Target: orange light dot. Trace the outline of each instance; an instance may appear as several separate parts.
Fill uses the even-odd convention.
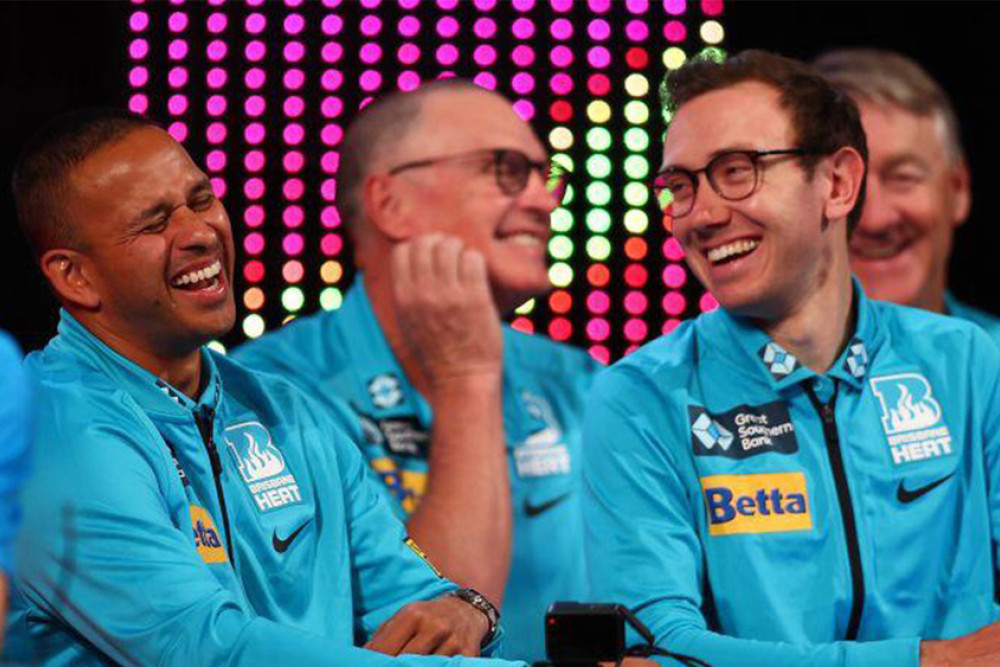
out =
[[[568,312],[572,306],[572,298],[569,293],[561,290],[552,293],[549,299],[549,305],[551,310],[555,313],[563,314]]]
[[[334,284],[339,282],[343,275],[343,270],[342,266],[339,262],[331,260],[323,263],[320,270],[320,274],[323,281],[327,284]]]
[[[589,267],[587,271],[587,275],[589,283],[596,287],[603,287],[607,285],[610,279],[610,272],[606,266],[602,264],[594,264]]]
[[[625,252],[628,258],[634,261],[642,260],[647,255],[648,249],[647,243],[644,239],[637,237],[632,237],[627,240],[625,246]]]
[[[265,304],[265,294],[260,288],[254,287],[247,290],[244,295],[244,304],[248,310],[258,310]]]

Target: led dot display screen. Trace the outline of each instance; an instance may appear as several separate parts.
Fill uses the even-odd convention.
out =
[[[318,309],[338,309],[355,272],[337,203],[340,144],[349,121],[372,99],[396,89],[410,90],[429,80],[458,76],[504,94],[552,152],[574,170],[564,203],[551,216],[552,236],[548,246],[552,291],[522,305],[509,319],[514,327],[584,347],[600,360],[613,361],[688,318],[718,305],[688,274],[680,245],[668,234],[669,220],[660,212],[649,186],[658,166],[665,123],[657,92],[664,74],[694,57],[724,58],[725,34],[723,0],[447,0],[175,1],[133,2],[128,24],[127,105],[160,121],[206,170],[229,212],[238,253],[235,286],[239,314],[237,327],[223,342],[232,346]]]

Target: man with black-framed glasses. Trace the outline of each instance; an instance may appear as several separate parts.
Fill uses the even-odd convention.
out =
[[[861,215],[868,150],[857,106],[803,63],[762,52],[746,52],[725,62],[694,61],[667,77],[663,90],[671,120],[654,188],[669,227],[685,249],[688,266],[722,305],[617,363],[596,383],[588,406],[584,448],[585,542],[594,598],[631,606],[663,648],[716,665],[988,665],[1000,661],[996,553],[1000,531],[1000,355],[986,334],[970,323],[870,300],[850,273],[848,236]]]
[[[341,402],[349,404],[364,428],[363,450],[411,534],[446,575],[476,589],[503,609],[507,655],[543,659],[543,617],[547,604],[558,599],[580,599],[585,595],[579,483],[579,447],[583,397],[599,365],[582,351],[501,326],[501,317],[549,289],[547,254],[550,212],[562,201],[568,170],[548,158],[536,135],[503,97],[460,80],[431,83],[410,93],[394,93],[368,106],[348,129],[342,147],[337,206],[354,239],[356,262],[361,272],[339,310],[307,318],[241,347],[234,356],[253,367],[282,374],[336,410]]]

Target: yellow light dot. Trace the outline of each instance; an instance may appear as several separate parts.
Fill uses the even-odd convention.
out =
[[[718,44],[723,41],[724,35],[724,30],[721,24],[715,20],[711,20],[703,23],[700,28],[700,35],[703,41],[707,44],[713,45]]]
[[[323,281],[328,284],[333,284],[339,282],[343,275],[343,268],[339,262],[331,260],[323,263],[320,270],[320,274]]]
[[[555,127],[549,134],[549,143],[555,150],[562,151],[567,150],[573,145],[574,139],[572,132],[567,127]]]
[[[290,315],[285,316],[282,321],[282,326],[286,325],[295,320],[296,319],[296,315],[292,314],[288,314]]]
[[[529,314],[534,310],[535,304],[535,299],[533,298],[527,301],[520,306],[515,309],[515,313],[521,315],[525,315]]]
[[[640,74],[635,73],[628,76],[625,81],[625,90],[630,96],[637,97],[645,96],[649,90],[649,82],[647,78]]]
[[[555,287],[568,287],[571,283],[573,279],[573,270],[569,265],[561,262],[556,262],[550,267],[549,272],[550,280]]]
[[[634,125],[640,125],[646,123],[649,118],[649,110],[646,104],[638,100],[634,100],[626,104],[625,109],[625,115],[627,120]]]
[[[648,228],[648,216],[645,211],[637,209],[629,209],[624,216],[624,224],[627,230],[632,234],[643,234]]]
[[[208,348],[221,354],[226,355],[227,351],[226,347],[220,342],[216,340],[208,342],[207,346]]]
[[[663,61],[666,68],[670,70],[674,70],[678,69],[683,65],[687,58],[685,52],[681,49],[677,47],[670,47],[663,52]]]
[[[251,314],[244,319],[243,324],[243,332],[247,337],[252,339],[257,338],[263,334],[265,330],[265,323],[262,317],[257,314]]]
[[[610,120],[611,114],[611,109],[608,103],[602,100],[596,100],[587,105],[587,115],[591,122],[602,124]]]
[[[265,304],[265,296],[264,291],[257,287],[252,288],[248,289],[244,295],[244,304],[248,310],[258,310]]]

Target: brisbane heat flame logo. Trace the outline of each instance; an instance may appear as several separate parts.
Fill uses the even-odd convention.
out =
[[[895,375],[879,377],[871,380],[872,389],[881,410],[881,420],[889,446],[893,464],[900,465],[950,455],[952,451],[952,440],[949,429],[944,421],[941,405],[935,398],[930,384],[924,376],[916,373],[903,373]]]
[[[225,440],[235,456],[241,474],[245,482],[249,484],[278,475],[284,471],[285,463],[281,453],[273,444],[270,434],[263,425],[255,421],[234,426],[226,429]]]

